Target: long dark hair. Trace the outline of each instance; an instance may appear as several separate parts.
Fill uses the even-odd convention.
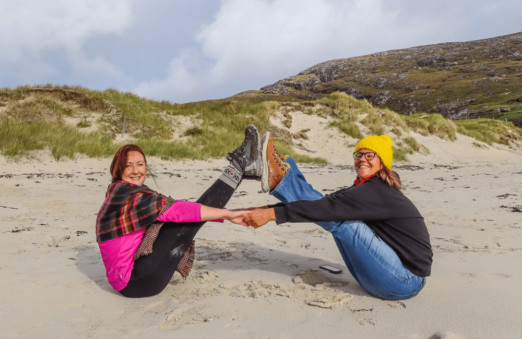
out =
[[[142,154],[145,160],[145,164],[147,163],[145,155],[141,148],[139,146],[132,144],[128,144],[121,147],[116,153],[113,158],[110,168],[110,172],[113,179],[121,180],[122,173],[125,169],[127,162],[127,158],[128,152],[134,151],[138,152]]]

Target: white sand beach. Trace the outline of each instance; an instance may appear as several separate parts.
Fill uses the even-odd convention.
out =
[[[85,338],[233,338],[520,338],[522,328],[522,151],[503,147],[475,147],[471,139],[461,136],[454,142],[417,136],[432,152],[428,155],[413,155],[408,162],[394,164],[405,186],[404,193],[414,202],[425,218],[431,237],[434,254],[432,274],[422,292],[415,298],[403,301],[383,301],[368,295],[348,272],[330,234],[313,224],[269,224],[257,229],[226,223],[207,223],[196,238],[196,263],[188,278],[183,278],[177,273],[162,294],[146,299],[127,299],[115,292],[108,283],[95,238],[95,218],[110,180],[108,169],[111,159],[85,159],[55,161],[45,152],[38,153],[38,158],[15,162],[0,158],[0,319],[1,337],[44,338],[80,337]],[[150,157],[149,162],[158,177],[146,181],[151,188],[177,199],[195,200],[219,175],[226,162],[165,161]],[[332,166],[300,166],[310,183],[325,194],[353,183],[354,175],[348,141],[326,142],[311,138],[305,146],[327,156]],[[243,180],[227,208],[251,207],[276,202],[276,198],[261,192],[259,181]],[[336,275],[319,268],[323,263],[343,269]]]

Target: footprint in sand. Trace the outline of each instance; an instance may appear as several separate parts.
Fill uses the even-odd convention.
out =
[[[311,270],[308,270],[304,273],[299,275],[301,281],[306,284],[313,286],[327,282],[332,282],[332,280],[327,277],[320,272],[315,271]]]
[[[299,275],[293,279],[293,282],[297,284],[302,283],[309,285],[313,287],[310,294],[305,296],[305,303],[310,306],[332,309],[347,303],[351,300],[351,295],[333,288],[331,287],[339,287],[347,285],[347,283],[334,281],[321,273],[323,272],[318,272],[311,270],[309,270],[304,273]]]

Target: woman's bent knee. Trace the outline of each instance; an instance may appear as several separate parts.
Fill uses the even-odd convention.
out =
[[[404,284],[399,283],[392,287],[387,290],[385,285],[384,287],[378,291],[376,290],[368,292],[378,298],[385,300],[404,300],[412,298],[419,294],[424,287],[426,283],[426,278],[417,277],[411,281],[403,283]]]

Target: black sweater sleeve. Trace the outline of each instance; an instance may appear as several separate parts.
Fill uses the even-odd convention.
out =
[[[308,201],[304,200],[297,201],[286,204],[281,204],[275,205],[276,223],[292,222],[305,222],[338,221],[354,220],[375,221],[396,218],[422,217],[415,207],[401,192],[394,188],[387,186],[381,179],[374,177],[362,185],[349,187],[330,194],[319,200]]]

